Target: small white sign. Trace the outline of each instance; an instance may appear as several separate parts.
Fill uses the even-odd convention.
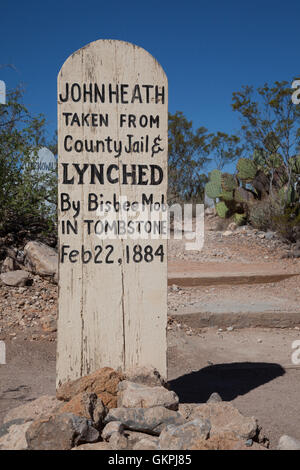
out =
[[[0,104],[6,104],[6,85],[4,81],[0,80]]]

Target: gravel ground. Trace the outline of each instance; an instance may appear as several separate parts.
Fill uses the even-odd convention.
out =
[[[218,391],[225,401],[233,401],[244,414],[256,416],[271,441],[271,447],[275,448],[280,434],[290,434],[300,440],[300,423],[297,418],[300,412],[299,391],[300,369],[291,362],[292,342],[300,338],[300,329],[250,329],[227,331],[213,329],[193,330],[170,319],[168,329],[168,372],[172,387],[180,396],[181,401],[204,402],[213,391]],[[7,410],[41,395],[55,392],[55,353],[57,306],[57,286],[38,276],[32,276],[32,285],[25,288],[15,288],[0,286],[0,340],[5,340],[7,349],[7,365],[0,365],[0,421]],[[280,261],[282,268],[292,272],[300,272],[300,260],[282,258],[288,251],[288,246],[275,237],[268,238],[261,232],[246,228],[242,228],[226,236],[221,232],[211,230],[215,219],[206,219],[204,248],[199,252],[185,251],[184,240],[171,240],[169,244],[169,260],[177,259],[221,263],[251,263],[258,262],[271,263]],[[168,304],[170,312],[178,310],[182,307],[201,302],[217,305],[224,299],[252,304],[253,299],[274,299],[288,308],[300,303],[299,277],[295,277],[277,283],[246,286],[228,286],[189,288],[183,289],[172,285],[168,290]]]
[[[244,415],[256,417],[264,432],[270,440],[271,448],[276,448],[280,435],[287,434],[300,440],[300,422],[298,418],[300,412],[299,391],[300,367],[293,364],[291,358],[293,341],[300,339],[300,330],[276,329],[248,329],[228,331],[219,331],[214,329],[192,330],[169,320],[168,330],[168,377],[172,389],[178,393],[181,402],[205,402],[211,393],[217,391],[224,401],[232,402]],[[7,365],[0,365],[0,423],[7,410],[45,394],[55,394],[55,343],[46,340],[32,341],[18,339],[7,341]]]

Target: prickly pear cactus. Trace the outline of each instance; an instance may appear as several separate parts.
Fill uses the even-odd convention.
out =
[[[247,217],[246,213],[241,213],[243,214],[237,213],[235,213],[233,217],[235,223],[240,226],[241,225],[245,224],[246,222]]]
[[[217,182],[211,181],[209,181],[205,186],[205,192],[208,197],[212,199],[215,199],[219,197],[222,191],[221,184],[220,186]]]
[[[257,167],[253,161],[249,159],[245,158],[240,158],[237,164],[238,175],[238,178],[245,182],[249,182],[253,180],[254,179],[257,172]]]
[[[266,164],[267,154],[265,150],[261,149],[257,148],[259,149],[255,149],[253,153],[252,159],[257,167],[257,168],[262,170],[265,168]]]
[[[300,155],[299,155],[290,159],[291,161],[291,168],[294,173],[298,175],[300,174]]]
[[[237,187],[238,186],[237,183],[235,176],[231,174],[227,173],[223,173],[221,177],[221,183],[222,189],[226,192],[230,191],[234,191]]]
[[[220,170],[214,169],[216,170],[212,170],[209,175],[210,179],[210,181],[214,182],[220,185],[221,187],[221,178],[222,174]]]
[[[214,170],[209,174],[210,180],[206,185],[205,188],[205,192],[207,196],[213,199],[219,198],[221,193],[222,193],[221,178],[221,172],[218,170]]]
[[[283,162],[281,155],[277,153],[274,153],[270,155],[268,161],[270,167],[276,169],[280,168],[282,166]]]
[[[226,218],[227,215],[229,210],[225,203],[226,202],[221,201],[216,204],[216,211],[218,216],[222,218]]]
[[[233,191],[224,191],[219,195],[221,196],[219,196],[221,200],[226,201],[233,201],[234,199],[234,195]]]

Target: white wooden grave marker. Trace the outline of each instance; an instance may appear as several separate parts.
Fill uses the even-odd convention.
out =
[[[57,385],[107,366],[123,371],[135,366],[153,365],[166,378],[167,268],[167,252],[166,229],[164,223],[148,223],[149,239],[143,239],[137,231],[139,221],[140,227],[154,215],[162,217],[167,191],[167,161],[168,89],[166,76],[160,65],[148,52],[130,43],[111,40],[100,40],[87,45],[70,56],[61,68],[58,78],[58,124],[59,232],[60,244]],[[121,238],[117,233],[127,230],[134,228],[134,235]],[[147,216],[135,211],[140,203],[149,211]],[[109,218],[113,215],[121,220],[113,224]]]

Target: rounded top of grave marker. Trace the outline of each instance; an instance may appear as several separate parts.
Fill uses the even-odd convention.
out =
[[[109,39],[98,39],[100,40],[93,41],[84,46],[77,50],[68,57],[63,64],[59,70],[58,77],[60,76],[64,68],[74,57],[82,52],[87,49],[96,49],[102,47],[103,51],[112,47],[126,47],[136,49],[145,54],[145,56],[149,56],[157,66],[162,72],[166,81],[167,81],[167,77],[165,71],[161,65],[154,56],[145,49],[140,46],[134,44],[126,41]]]

